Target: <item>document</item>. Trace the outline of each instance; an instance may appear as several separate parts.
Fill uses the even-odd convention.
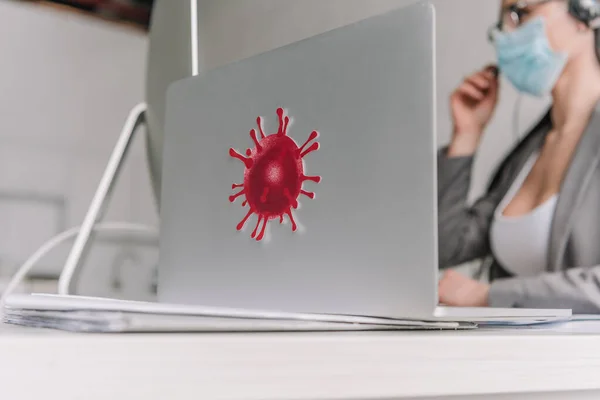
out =
[[[354,331],[395,330],[454,330],[475,329],[478,325],[471,323],[419,321],[337,315],[292,313],[210,307],[129,301],[89,297],[37,294],[29,295],[15,294],[8,298],[3,310],[5,323],[32,327],[56,329],[77,332],[102,332],[107,333],[130,332],[250,332],[273,331]]]
[[[600,315],[574,315],[567,320],[551,321],[543,323],[528,323],[524,321],[518,324],[503,324],[501,323],[495,324],[479,325],[484,328],[501,329],[513,330],[517,329],[524,330],[528,330],[545,331],[557,333],[577,333],[600,334]]]

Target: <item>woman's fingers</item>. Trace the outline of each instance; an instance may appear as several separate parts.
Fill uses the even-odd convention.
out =
[[[491,86],[492,83],[490,79],[486,77],[483,73],[479,73],[471,76],[466,79],[465,81],[471,84],[479,89],[479,90],[484,91],[488,90]]]
[[[482,90],[481,90],[470,82],[465,82],[459,87],[458,91],[460,94],[472,100],[479,101],[483,100],[485,97],[485,95]]]

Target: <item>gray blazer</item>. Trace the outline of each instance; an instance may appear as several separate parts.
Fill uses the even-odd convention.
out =
[[[473,204],[467,203],[473,157],[447,158],[445,147],[438,152],[439,253],[441,269],[482,258],[491,262],[490,277],[491,285],[489,302],[491,307],[546,308],[572,308],[574,313],[600,313],[600,103],[596,109],[578,145],[561,187],[560,194],[552,225],[546,272],[538,276],[530,278],[511,276],[493,256],[490,249],[489,234],[493,213],[531,153],[542,146],[545,137],[551,128],[550,113],[546,114],[534,128],[510,153],[501,164],[493,177],[486,193]]]

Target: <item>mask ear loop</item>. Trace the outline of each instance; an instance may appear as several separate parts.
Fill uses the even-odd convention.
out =
[[[515,144],[519,142],[521,136],[519,124],[520,116],[520,111],[523,95],[520,93],[518,93],[518,96],[515,102],[513,113],[513,119],[512,123],[513,137]]]

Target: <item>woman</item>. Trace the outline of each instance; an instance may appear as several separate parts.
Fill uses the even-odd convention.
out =
[[[440,303],[455,306],[550,308],[572,308],[575,313],[600,313],[600,64],[596,51],[597,41],[595,27],[589,23],[600,15],[600,6],[596,0],[503,0],[500,28],[491,35],[497,50],[499,74],[504,76],[520,91],[537,96],[551,94],[553,99],[551,110],[505,159],[494,176],[486,193],[472,205],[467,205],[472,161],[483,132],[495,109],[498,92],[498,75],[496,67],[489,67],[467,78],[450,98],[454,127],[451,143],[439,153],[439,205],[440,265],[445,268],[483,257],[491,258],[490,284],[481,283],[455,272],[446,272],[439,283]]]

